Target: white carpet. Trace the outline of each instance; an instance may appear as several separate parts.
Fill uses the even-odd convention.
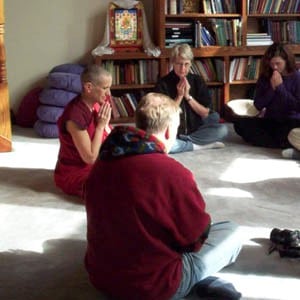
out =
[[[0,299],[7,300],[31,299],[80,300],[104,299],[89,283],[83,264],[85,245],[86,222],[84,207],[76,198],[65,196],[55,188],[52,178],[52,172],[57,158],[58,144],[57,139],[42,139],[36,136],[32,129],[13,127],[13,151],[9,153],[0,153]],[[299,183],[300,173],[299,162],[282,159],[279,150],[252,147],[242,142],[240,138],[233,133],[230,125],[231,132],[224,149],[205,150],[196,152],[172,155],[193,171],[201,191],[207,203],[207,208],[215,221],[230,219],[241,225],[241,230],[244,241],[244,247],[235,265],[225,269],[218,275],[231,281],[243,295],[243,299],[287,300],[298,299],[298,291],[300,284],[300,259],[280,258],[277,252],[267,256],[270,230],[275,227],[294,229],[300,229],[299,213],[300,209],[300,187]]]

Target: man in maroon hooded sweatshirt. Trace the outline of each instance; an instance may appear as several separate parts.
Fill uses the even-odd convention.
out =
[[[128,126],[116,126],[102,145],[98,158],[87,181],[85,200],[88,226],[87,231],[88,242],[85,262],[92,284],[97,288],[114,299],[153,300],[180,299],[188,294],[196,284],[235,261],[241,248],[241,243],[237,233],[237,226],[230,222],[212,224],[210,216],[205,210],[205,203],[191,172],[177,161],[167,155],[175,140],[178,126],[180,109],[177,104],[167,96],[149,92],[139,103],[136,113],[136,128]],[[235,291],[235,297],[213,299],[240,299],[240,293]]]

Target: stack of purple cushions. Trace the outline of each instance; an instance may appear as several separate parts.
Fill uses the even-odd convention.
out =
[[[80,75],[84,69],[84,65],[74,64],[64,64],[54,67],[49,73],[47,79],[47,87],[42,90],[39,95],[39,105],[36,112],[38,118],[34,125],[34,130],[39,136],[49,138],[57,138],[58,136],[57,120],[61,115],[66,105],[81,92],[81,86]]]

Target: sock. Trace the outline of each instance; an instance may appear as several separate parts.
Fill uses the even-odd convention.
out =
[[[293,148],[288,148],[282,151],[282,156],[285,158],[291,159],[295,159],[299,160],[300,158],[300,151],[297,150]]]
[[[201,145],[193,144],[193,149],[194,151],[198,150],[211,149],[215,149],[224,148],[225,146],[225,144],[221,142],[212,142],[214,143],[204,144],[206,145]]]
[[[238,292],[232,284],[220,278],[212,276],[210,276],[196,284],[195,287],[195,291],[199,299],[214,300],[237,300],[241,299],[242,294]]]

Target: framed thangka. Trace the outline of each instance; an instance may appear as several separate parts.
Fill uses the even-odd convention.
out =
[[[119,7],[112,3],[110,5],[110,47],[116,50],[125,51],[140,51],[142,47],[142,10],[140,4],[135,5],[133,8],[127,9]]]

